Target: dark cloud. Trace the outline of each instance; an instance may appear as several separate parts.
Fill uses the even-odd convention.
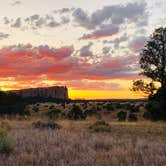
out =
[[[22,28],[22,27],[26,28],[37,29],[46,27],[53,28],[60,26],[61,26],[70,22],[70,21],[69,17],[65,16],[60,17],[60,21],[58,23],[52,15],[48,15],[48,14],[44,16],[40,16],[39,14],[35,14],[33,15],[32,15],[24,19],[19,18],[21,17],[14,19],[10,19],[6,17],[4,17],[4,24],[5,24],[12,27],[17,28]]]
[[[129,37],[126,33],[124,34],[120,37],[115,38],[117,39],[111,40],[104,40],[103,43],[106,44],[113,44],[114,45],[114,49],[118,49],[121,43],[126,41],[129,40]]]
[[[118,27],[111,24],[107,25],[103,25],[98,29],[89,34],[85,34],[79,39],[99,39],[105,37],[109,37],[114,35],[118,33],[119,32],[119,28]]]
[[[104,55],[107,55],[110,51],[111,48],[109,47],[103,47],[102,51]]]
[[[91,41],[89,44],[82,47],[79,52],[80,52],[80,56],[83,57],[89,57],[93,55],[92,51],[90,51],[90,49],[93,44]]]
[[[0,32],[0,40],[2,40],[7,38],[11,35],[4,33]]]
[[[133,2],[134,3],[129,3],[125,5],[120,5],[106,6],[94,12],[90,15],[86,14],[88,13],[86,12],[80,8],[76,9],[73,13],[73,18],[74,16],[75,21],[78,25],[83,27],[87,29],[93,29],[99,26],[105,22],[112,23],[110,24],[120,25],[126,21],[134,23],[138,23],[141,22],[143,26],[142,18],[144,18],[144,24],[146,24],[147,18],[146,5],[145,3],[141,3]]]
[[[73,11],[75,8],[61,8],[63,9],[54,10],[54,13],[58,14],[56,13],[63,14],[67,14]]]
[[[22,24],[20,16],[19,18],[17,18],[13,24],[12,23],[11,27],[20,28]]]
[[[4,17],[3,20],[4,20],[4,24],[6,24],[6,25],[10,23],[10,20],[6,17]]]
[[[129,45],[129,48],[134,52],[139,52],[143,47],[144,46],[147,39],[145,36],[137,36],[133,37],[134,38],[130,41]]]
[[[21,1],[15,0],[10,4],[13,6],[20,5],[21,3]]]

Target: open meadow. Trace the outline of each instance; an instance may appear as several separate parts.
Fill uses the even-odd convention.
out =
[[[2,153],[0,155],[0,165],[7,166],[55,166],[110,166],[165,166],[166,160],[166,122],[152,122],[145,120],[142,116],[144,111],[143,108],[144,103],[140,102],[135,102],[134,105],[140,105],[139,110],[133,113],[137,116],[137,120],[128,120],[131,110],[127,110],[124,106],[126,103],[115,103],[111,104],[110,102],[92,102],[82,103],[78,102],[76,103],[61,104],[49,103],[40,103],[28,106],[30,114],[26,116],[13,116],[1,118],[0,123],[1,128],[5,128],[7,130],[8,134],[14,141],[13,149],[10,154]],[[79,108],[84,112],[88,110],[89,115],[85,118],[71,119],[63,111],[70,112],[75,105],[79,105]],[[122,111],[127,112],[126,120],[120,121],[117,116],[118,112]],[[47,122],[54,124],[54,122],[59,125],[57,127],[53,128],[40,125]],[[60,109],[59,115],[51,116],[47,112]],[[101,108],[92,114],[89,113],[92,108],[96,110],[96,105]],[[84,111],[82,107],[86,107]]]

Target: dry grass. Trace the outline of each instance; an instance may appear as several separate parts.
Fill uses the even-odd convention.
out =
[[[59,120],[58,123],[63,126],[63,129],[57,130],[39,130],[31,128],[30,123],[24,122],[25,121],[19,122],[15,121],[9,123],[14,123],[14,127],[11,129],[10,134],[12,136],[16,139],[16,146],[13,153],[9,157],[0,155],[0,166],[69,166],[131,166],[165,166],[166,160],[166,123],[153,123],[149,122],[137,123],[122,123],[116,122],[110,123],[112,128],[110,133],[99,133],[91,132],[87,127],[94,122],[89,120],[85,121],[75,121],[62,120],[64,121]]]

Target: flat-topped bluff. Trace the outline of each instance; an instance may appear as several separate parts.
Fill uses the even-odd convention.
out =
[[[50,98],[60,99],[67,100],[68,98],[68,88],[64,86],[54,86],[50,87],[46,87],[34,88],[27,89],[17,90],[11,91],[13,92],[20,96],[24,98],[35,97]]]

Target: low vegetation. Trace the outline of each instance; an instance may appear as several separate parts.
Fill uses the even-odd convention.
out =
[[[111,130],[108,132],[103,131],[103,127],[98,126],[97,132],[90,129],[89,126],[96,125],[93,120],[78,121],[60,120],[57,123],[63,127],[59,130],[52,130],[48,128],[33,128],[31,125],[31,121],[28,123],[24,121],[21,122],[15,120],[11,121],[12,128],[10,132],[15,141],[15,146],[11,145],[11,140],[7,140],[7,142],[0,154],[0,165],[5,166],[39,166],[43,165],[46,166],[55,165],[60,166],[64,165],[75,166],[81,165],[92,166],[92,165],[99,166],[103,165],[108,166],[112,165],[113,166],[125,165],[130,166],[136,165],[147,166],[151,165],[158,166],[165,166],[166,160],[166,139],[165,141],[166,133],[166,127],[164,123],[156,123],[148,122],[132,123],[124,122],[126,123],[114,122],[98,122],[99,125],[111,126]]]
[[[0,153],[3,154],[8,155],[12,153],[14,149],[15,143],[14,139],[12,137],[8,136],[7,131],[5,129],[1,128],[0,129]]]

